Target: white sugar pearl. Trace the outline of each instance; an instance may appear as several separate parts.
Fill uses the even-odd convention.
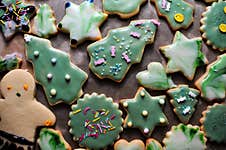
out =
[[[131,121],[127,123],[128,127],[132,127],[132,125],[133,125]]]
[[[39,56],[39,51],[34,51],[34,56],[37,57]]]
[[[47,77],[50,81],[53,77],[54,76],[50,73],[49,74],[48,72]]]
[[[51,89],[50,94],[53,96],[55,96],[57,92],[55,89]]]
[[[51,61],[52,64],[56,64],[56,60],[57,62],[56,58],[52,58]]]
[[[147,110],[144,110],[143,109],[142,114],[144,117],[148,116],[148,111]]]
[[[140,94],[143,98],[145,95],[144,91],[141,91]]]
[[[165,100],[164,99],[160,99],[159,102],[161,105],[165,104]]]
[[[65,75],[65,80],[68,81],[71,79],[70,75],[68,74]]]
[[[123,105],[124,107],[128,107],[128,103],[126,102],[124,102]]]
[[[148,134],[149,133],[149,129],[147,128],[145,128],[144,131],[145,134]]]
[[[160,123],[165,123],[167,121],[163,118],[161,118],[159,119]]]

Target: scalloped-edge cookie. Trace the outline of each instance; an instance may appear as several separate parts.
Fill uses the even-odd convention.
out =
[[[218,143],[226,143],[226,104],[224,103],[220,104],[216,103],[214,105],[210,106],[208,106],[206,110],[202,112],[203,116],[200,120],[201,125],[202,124],[201,128],[204,132],[206,136],[207,137],[208,137],[210,141],[214,141]]]
[[[160,141],[155,140],[157,139],[150,138],[146,140],[146,150],[163,150],[162,145],[158,142]]]
[[[145,144],[143,143],[144,142],[138,139],[135,139],[129,142],[128,141],[124,139],[121,139],[117,141],[114,145],[114,150],[145,150]]]
[[[39,134],[38,143],[41,149],[42,150],[71,150],[71,146],[66,142],[62,134],[59,130],[55,130],[50,128],[42,128]]]
[[[204,135],[204,132],[200,131],[200,128],[197,126],[193,126],[189,124],[189,125],[180,124],[176,126],[172,126],[172,127],[170,131],[166,133],[166,137],[163,140],[164,145],[165,145],[164,149],[169,150],[176,150],[174,149],[183,150],[189,150],[187,149],[195,150],[205,150],[206,148],[206,142],[207,140]]]
[[[80,146],[85,147],[89,149],[99,149],[104,148],[113,143],[117,139],[119,138],[119,133],[123,131],[122,125],[123,121],[122,117],[122,113],[119,109],[118,103],[113,103],[112,98],[108,98],[103,94],[99,94],[94,93],[90,95],[85,93],[84,97],[78,100],[76,105],[72,105],[72,110],[69,115],[70,119],[68,123],[70,127],[70,133],[72,134],[75,141],[78,141]]]
[[[200,28],[201,32],[203,32],[202,37],[207,40],[207,44],[212,46],[213,49],[217,49],[221,51],[225,51],[226,49],[226,21],[225,23],[226,17],[226,2],[222,0],[217,1],[219,2],[213,2],[212,5],[207,7],[205,12],[202,15],[201,24],[202,24]]]
[[[103,2],[103,8],[105,13],[110,14],[116,14],[120,16],[120,17],[124,19],[129,18],[139,13],[140,9],[140,6],[148,0],[102,0]]]
[[[201,96],[207,100],[208,101],[212,101],[225,98],[226,84],[225,86],[226,81],[225,77],[226,73],[226,68],[225,70],[226,62],[226,54],[221,54],[223,55],[219,55],[215,61],[208,65],[206,71],[195,83],[196,87],[201,91]]]

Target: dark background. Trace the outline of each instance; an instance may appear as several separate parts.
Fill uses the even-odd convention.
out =
[[[113,98],[116,103],[121,99],[129,98],[133,98],[139,86],[135,77],[138,72],[146,69],[147,65],[151,62],[160,62],[165,65],[167,61],[159,51],[160,46],[171,44],[175,33],[169,27],[165,19],[157,16],[153,3],[152,5],[149,0],[142,5],[142,6],[139,14],[129,19],[122,20],[117,16],[111,14],[101,27],[102,36],[105,37],[110,29],[127,26],[131,20],[144,19],[159,19],[161,23],[160,27],[158,29],[154,43],[146,46],[142,61],[140,64],[133,65],[127,74],[124,80],[119,84],[107,79],[102,80],[96,77],[88,68],[89,59],[86,48],[93,41],[87,41],[76,48],[70,48],[69,39],[69,35],[62,33],[60,33],[50,39],[52,43],[53,47],[64,51],[70,54],[72,62],[89,74],[89,78],[83,87],[85,93],[90,93],[95,92],[100,94],[103,93]],[[78,148],[78,143],[73,141],[71,136],[68,131],[69,129],[67,123],[69,119],[68,116],[70,110],[70,106],[62,103],[51,107],[48,104],[41,86],[37,85],[37,91],[36,96],[39,101],[51,109],[55,114],[57,119],[56,128],[57,129],[61,130],[65,138],[72,147],[73,148]],[[25,53],[23,35],[18,33],[10,42],[6,42],[0,33],[0,52],[1,56],[13,52],[19,52],[23,57],[23,63],[22,68],[27,69],[32,73],[31,64],[25,61],[24,51]],[[186,30],[181,30],[188,38],[201,37],[200,29],[200,21],[201,15],[207,5],[202,0],[198,1],[188,0],[195,6],[194,20],[193,24]],[[161,142],[165,136],[166,132],[170,130],[171,126],[179,124],[180,122],[174,113],[172,105],[169,102],[170,98],[168,95],[164,111],[169,121],[169,125],[162,127],[156,127],[151,136],[151,138],[155,138]],[[52,7],[55,12],[57,23],[61,20],[65,13],[64,6],[65,0],[31,0],[26,2],[35,3],[37,7],[41,3],[47,3]],[[194,82],[205,72],[206,66],[198,68],[196,72],[195,77],[192,81],[187,80],[181,73],[177,73],[171,74],[173,81],[177,84],[187,84],[194,88]],[[199,96],[195,112],[189,123],[193,125],[200,125],[199,120],[202,115],[202,111],[206,109],[207,105],[212,105],[213,103],[208,103]],[[121,133],[121,138],[125,138],[129,141],[137,138],[145,141],[146,139],[138,129],[124,129],[123,133]],[[211,64],[216,58],[216,56],[221,54],[220,52],[206,46],[205,42],[203,42],[202,50]],[[207,143],[208,150],[222,150],[226,149],[226,144],[218,144],[208,140]],[[166,91],[154,91],[148,90],[152,96],[159,95],[166,95]],[[95,0],[96,7],[101,10],[102,8],[101,0]],[[70,0],[79,5],[83,0]],[[124,118],[126,114],[125,112],[122,108]],[[112,147],[108,148],[112,150]]]

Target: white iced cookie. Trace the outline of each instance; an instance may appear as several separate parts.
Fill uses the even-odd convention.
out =
[[[50,110],[40,103],[34,98],[35,83],[34,79],[32,75],[26,71],[21,69],[15,69],[6,74],[3,78],[0,84],[0,88],[3,96],[6,99],[0,99],[0,130],[22,137],[30,141],[34,141],[34,136],[36,127],[41,126],[49,126],[54,124],[56,120],[55,116]]]

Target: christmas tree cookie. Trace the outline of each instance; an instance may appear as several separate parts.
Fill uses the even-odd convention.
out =
[[[124,122],[124,127],[126,127],[139,128],[146,136],[150,136],[156,125],[164,125],[168,124],[168,121],[162,110],[161,105],[164,105],[165,101],[165,96],[162,96],[152,97],[143,87],[139,88],[136,94],[135,98],[122,100],[121,102],[123,106],[127,111],[127,116]]]
[[[177,88],[171,89],[166,92],[173,98],[170,101],[174,108],[174,111],[182,123],[187,124],[192,116],[195,110],[195,108],[194,108],[198,101],[196,98],[199,94],[199,91],[195,89],[191,88],[190,88],[186,85],[179,85]]]
[[[22,62],[22,60],[19,56],[18,57],[16,53],[11,53],[13,54],[9,54],[4,57],[5,58],[0,57],[0,72],[11,71],[9,70],[17,69],[19,68]]]
[[[202,25],[200,29],[203,32],[202,37],[206,39],[208,45],[212,45],[213,49],[217,49],[221,51],[222,51],[226,50],[226,21],[225,23],[226,17],[226,1],[220,0],[218,2],[214,2],[211,6],[208,6],[206,10],[203,14],[203,18],[201,19],[201,23]]]
[[[202,132],[198,126],[195,126],[189,125],[180,124],[172,127],[170,131],[166,133],[166,137],[162,140],[165,145],[164,149],[169,150],[189,150],[187,149],[194,150],[205,150],[206,148],[206,139],[203,132]]]
[[[114,150],[145,150],[145,146],[143,142],[144,141],[138,140],[140,139],[135,139],[129,142],[124,139],[121,139],[117,141],[114,145]]]
[[[34,22],[32,26],[32,33],[40,37],[48,38],[48,37],[57,33],[56,20],[54,16],[53,10],[51,8],[48,4],[41,4],[39,10],[38,8],[37,14],[34,19]]]
[[[189,39],[182,34],[181,32],[177,31],[175,34],[175,36],[172,44],[167,46],[160,47],[160,49],[169,60],[167,65],[166,72],[168,73],[172,73],[180,71],[184,74],[184,76],[191,80],[194,78],[194,73],[195,75],[196,68],[207,63],[209,63],[208,62],[203,53],[201,52],[202,40],[201,38],[197,38]]]
[[[88,39],[93,41],[98,40],[102,38],[101,34],[99,30],[99,26],[107,19],[107,14],[101,12],[96,10],[94,5],[93,0],[87,0],[85,1],[79,5],[77,5],[69,1],[65,3],[66,14],[63,18],[58,25],[58,29],[64,32],[69,33],[70,33],[70,37],[71,47],[75,47],[80,43]]]
[[[221,99],[225,98],[226,84],[226,78],[225,80],[226,70],[225,68],[226,64],[226,54],[221,54],[223,55],[218,56],[218,59],[208,66],[205,74],[198,79],[195,83],[195,84],[201,92],[201,96],[210,101],[217,99]]]
[[[27,60],[32,62],[34,68],[35,76],[36,81],[42,85],[47,98],[50,105],[53,105],[62,102],[69,104],[73,103],[77,99],[83,94],[82,87],[87,78],[88,77],[86,73],[70,62],[70,59],[68,54],[52,47],[50,41],[46,39],[44,39],[29,35],[25,35],[25,39],[26,53]]]
[[[41,129],[41,130],[39,134],[38,143],[41,149],[42,150],[71,150],[71,146],[66,142],[60,131],[48,128],[45,128]]]
[[[162,146],[157,140],[150,138],[151,139],[147,139],[146,144],[146,150],[163,150]]]
[[[25,4],[22,0],[1,0],[0,3],[0,27],[6,40],[7,40],[11,39],[16,32],[29,32],[30,30],[30,19],[35,13],[35,6]]]
[[[171,29],[175,31],[183,28],[184,29],[188,28],[192,23],[193,21],[193,17],[194,7],[190,4],[186,2],[183,0],[151,0],[155,5],[158,15],[164,17],[167,21],[171,28]]]
[[[91,60],[89,66],[92,72],[100,78],[108,78],[113,80],[117,82],[121,82],[125,76],[132,64],[139,63],[142,58],[145,45],[150,44],[154,41],[155,33],[157,29],[156,25],[154,23],[158,22],[155,20],[138,20],[136,21],[132,21],[128,27],[119,28],[110,31],[107,37],[88,46],[88,52]]]
[[[225,103],[221,104],[217,104],[217,103],[212,106],[208,106],[207,110],[202,113],[203,114],[203,118],[200,119],[201,124],[202,124],[201,128],[205,133],[205,135],[211,140],[209,141],[214,141],[218,143],[225,143],[226,141],[226,121],[226,105]]]
[[[141,4],[142,4],[148,0],[119,0],[120,1],[114,0],[103,0],[103,8],[106,13],[111,14],[116,14],[120,16],[122,18],[129,18],[135,15],[139,12]]]
[[[14,69],[5,75],[1,81],[0,85],[2,96],[3,94],[4,99],[0,99],[0,111],[1,117],[0,130],[19,137],[17,141],[26,141],[25,145],[30,142],[34,142],[35,131],[38,126],[49,126],[54,125],[56,120],[55,115],[51,111],[38,101],[34,97],[35,83],[34,79],[32,75],[26,71],[21,69]],[[12,142],[16,142],[13,139]]]
[[[150,89],[157,90],[166,90],[174,86],[173,81],[168,77],[167,76],[165,69],[161,63],[157,62],[152,62],[148,65],[147,70],[140,72],[136,75],[136,77],[139,83],[143,86]]]
[[[107,98],[104,94],[98,95],[96,93],[90,94],[92,95],[85,94],[84,98],[79,99],[76,105],[72,105],[72,110],[69,115],[70,118],[69,125],[71,127],[70,132],[73,136],[74,140],[78,141],[80,145],[89,149],[102,149],[113,143],[119,137],[119,133],[123,130],[122,126],[123,120],[121,116],[122,112],[118,108],[118,104],[114,103],[113,102],[112,98]]]

